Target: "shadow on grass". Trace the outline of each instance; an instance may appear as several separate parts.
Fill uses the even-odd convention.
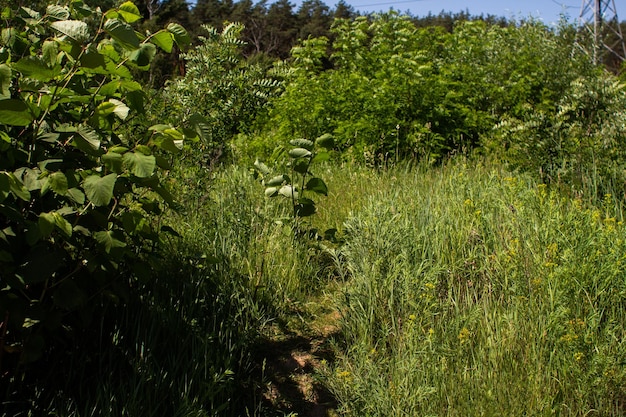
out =
[[[322,417],[335,415],[334,410],[338,403],[331,392],[326,389],[319,379],[318,372],[321,367],[331,365],[335,359],[334,351],[330,345],[331,340],[340,336],[337,328],[330,332],[310,332],[313,334],[301,334],[287,330],[284,325],[280,327],[278,335],[263,338],[258,341],[253,355],[256,365],[257,377],[262,380],[261,393],[264,416],[281,416],[293,414],[303,417]]]

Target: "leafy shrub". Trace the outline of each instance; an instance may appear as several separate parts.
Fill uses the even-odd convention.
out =
[[[199,122],[200,147],[203,163],[208,163],[220,157],[227,149],[227,144],[239,133],[251,133],[255,118],[263,112],[269,99],[280,85],[279,81],[268,76],[266,68],[259,64],[250,63],[242,56],[242,49],[245,44],[241,39],[244,25],[236,23],[229,23],[220,32],[207,24],[201,27],[209,34],[205,37],[199,37],[201,43],[186,53],[182,54],[186,65],[185,76],[168,84],[157,103],[162,106],[159,111],[165,120],[174,117]]]
[[[606,74],[601,74],[574,80],[557,103],[556,111],[537,110],[526,114],[522,118],[509,117],[497,125],[490,146],[501,147],[495,151],[499,153],[516,167],[533,172],[545,181],[563,182],[572,185],[581,190],[587,181],[593,181],[598,179],[613,180],[615,184],[624,183],[623,164],[625,153],[626,93],[623,85],[613,76]],[[602,194],[608,189],[595,191]]]
[[[331,44],[326,38],[307,39],[292,50],[292,73],[281,97],[273,102],[272,117],[267,127],[285,140],[293,136],[315,137],[327,132],[335,134],[339,148],[348,151],[344,156],[375,163],[406,157],[427,158],[439,160],[449,153],[461,150],[467,151],[482,145],[481,138],[499,121],[508,117],[523,117],[536,111],[554,112],[558,102],[574,80],[580,77],[592,76],[594,69],[589,59],[575,48],[575,29],[565,23],[554,29],[533,21],[502,27],[481,22],[460,22],[451,33],[431,28],[416,29],[408,18],[394,12],[349,20],[337,18],[332,29],[334,39]]]
[[[141,19],[137,7],[129,1],[105,12],[91,9],[81,1],[73,0],[67,6],[49,5],[43,15],[24,6],[16,11],[3,10],[3,16],[11,24],[2,30],[0,76],[0,265],[2,284],[0,291],[2,377],[12,377],[17,364],[26,364],[40,359],[49,347],[72,337],[88,327],[107,304],[123,302],[134,285],[150,278],[150,253],[159,243],[162,232],[171,230],[161,224],[160,213],[174,201],[162,182],[160,173],[169,165],[162,152],[178,152],[183,140],[183,133],[169,125],[154,126],[148,130],[124,135],[118,133],[121,126],[143,110],[144,93],[131,74],[135,71],[148,69],[157,47],[169,53],[174,44],[183,45],[190,40],[181,25],[171,24],[166,29],[144,35],[133,30],[131,24]]]
[[[268,167],[257,159],[255,163],[256,173],[260,174],[265,190],[265,196],[272,198],[281,196],[290,201],[293,212],[294,230],[300,233],[300,219],[314,215],[317,210],[315,201],[310,198],[313,194],[328,196],[328,188],[326,184],[321,178],[314,176],[311,170],[312,164],[328,160],[330,156],[329,152],[334,146],[333,135],[325,134],[312,141],[307,139],[295,139],[290,141],[291,148],[288,152],[290,159],[289,165],[291,175],[283,174],[272,176]]]

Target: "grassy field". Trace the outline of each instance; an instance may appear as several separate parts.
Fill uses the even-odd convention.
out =
[[[348,279],[335,304],[342,315],[342,336],[337,342],[339,360],[325,369],[325,378],[339,400],[341,416],[432,415],[622,415],[626,410],[624,329],[626,236],[616,198],[608,195],[594,206],[584,199],[584,192],[574,199],[523,176],[513,175],[496,166],[485,167],[480,163],[455,163],[436,169],[392,170],[372,177],[365,193],[342,191],[334,203],[355,204],[350,209],[332,208],[334,213],[349,212],[343,227],[346,243],[341,250]],[[336,173],[343,183],[351,183],[359,191],[359,182],[344,177],[357,174]]]
[[[207,197],[213,204],[218,233],[208,247],[218,249],[245,278],[247,294],[264,306],[261,333],[276,321],[316,321],[315,311],[332,308],[340,314],[340,333],[334,337],[335,362],[322,362],[316,374],[338,399],[338,414],[347,416],[434,415],[622,415],[626,410],[625,281],[626,237],[619,198],[609,195],[597,202],[584,190],[563,190],[537,183],[528,176],[511,174],[497,164],[463,161],[449,163],[442,167],[405,167],[382,171],[353,167],[323,167],[315,172],[329,183],[330,195],[318,201],[319,212],[306,227],[337,228],[344,243],[294,241],[286,205],[262,198],[262,187],[239,168],[217,173]]]
[[[187,168],[172,173],[170,186],[177,190],[183,209],[167,220],[182,237],[170,238],[160,272],[125,310],[111,314],[112,339],[93,339],[103,352],[97,365],[108,377],[85,376],[91,383],[77,384],[84,371],[75,357],[61,395],[40,410],[63,415],[170,415],[262,416],[281,415],[262,395],[270,377],[258,354],[290,332],[304,340],[317,330],[332,325],[338,328],[324,336],[333,353],[310,369],[314,381],[329,390],[337,401],[332,415],[359,416],[623,415],[626,411],[626,275],[626,235],[619,197],[607,195],[598,202],[584,190],[564,190],[535,182],[531,177],[508,172],[500,165],[461,159],[436,167],[399,167],[383,170],[352,166],[321,166],[315,173],[329,184],[329,196],[318,199],[319,212],[300,228],[338,229],[335,242],[294,237],[288,201],[264,198],[262,186],[246,168],[228,166],[209,173]],[[68,396],[87,400],[67,403]]]

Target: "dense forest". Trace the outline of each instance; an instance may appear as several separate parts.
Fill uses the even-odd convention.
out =
[[[608,54],[593,60],[594,40],[564,19],[554,28],[537,21],[455,13],[415,16],[393,10],[363,16],[342,0],[332,7],[316,0],[301,3],[203,0],[191,5],[179,0],[42,2],[1,0],[3,26],[0,38],[0,414],[8,416],[210,416],[623,415],[626,411],[626,225],[626,87],[620,59]],[[610,31],[600,35],[611,44]]]

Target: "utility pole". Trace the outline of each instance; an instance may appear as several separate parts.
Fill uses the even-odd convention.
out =
[[[593,56],[593,62],[597,64],[602,62],[604,56],[607,52],[622,61],[626,60],[626,46],[617,15],[617,12],[614,0],[583,0],[579,20],[579,28],[586,32],[593,40],[593,51],[586,51]]]

